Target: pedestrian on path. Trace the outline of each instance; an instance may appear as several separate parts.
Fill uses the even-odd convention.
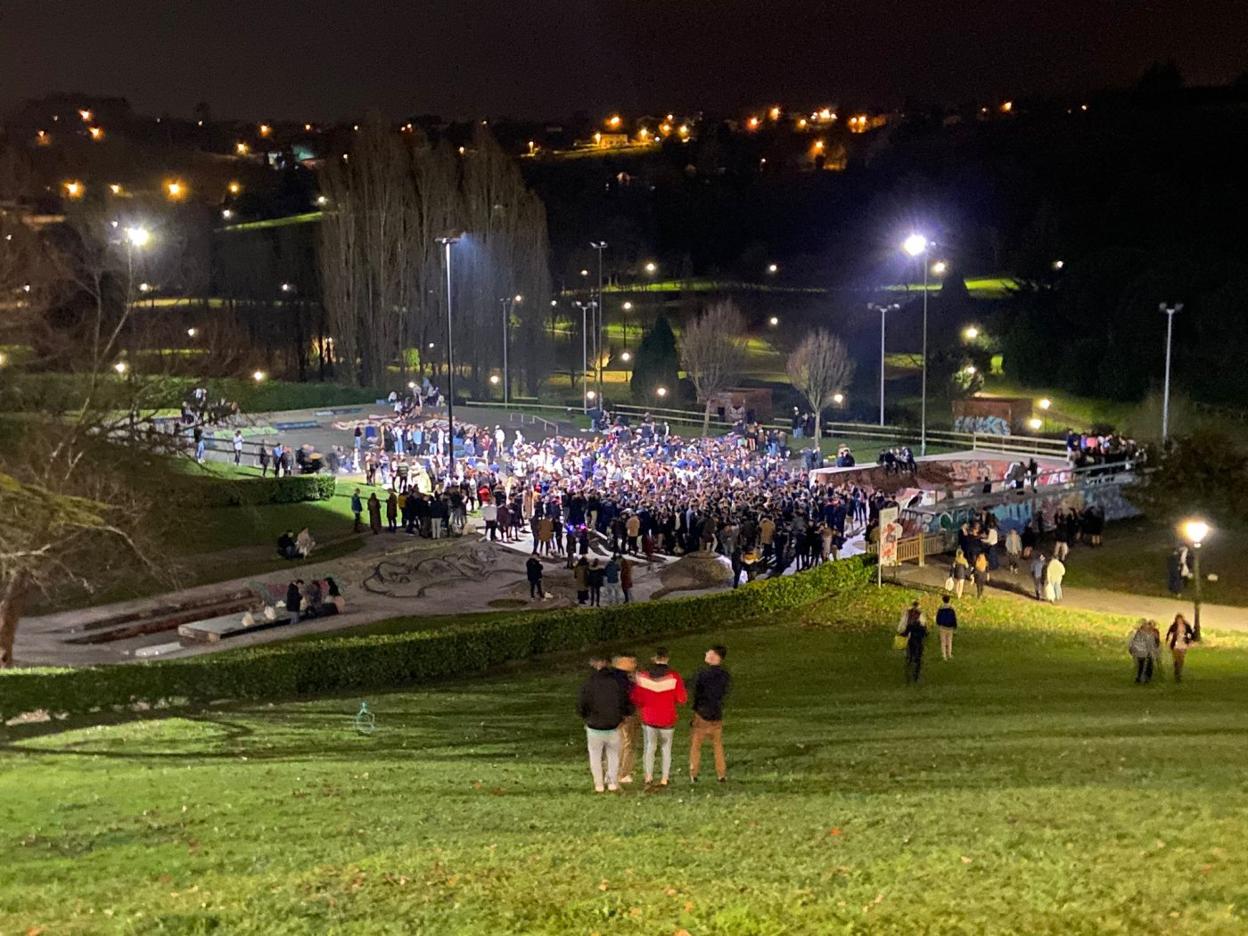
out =
[[[1160,650],[1160,636],[1157,624],[1153,621],[1141,618],[1129,641],[1128,648],[1129,653],[1136,662],[1136,684],[1145,684],[1151,682],[1154,674],[1154,666]]]
[[[544,595],[542,582],[543,576],[543,566],[539,558],[535,555],[531,555],[526,562],[526,575],[530,590],[530,599],[541,599]]]
[[[1061,559],[1055,556],[1049,563],[1046,571],[1047,583],[1045,589],[1046,598],[1053,603],[1060,603],[1063,597],[1062,584],[1066,570],[1065,565]]]
[[[1045,579],[1046,561],[1044,554],[1041,552],[1036,552],[1031,562],[1030,570],[1034,585],[1034,591],[1036,600],[1044,600],[1045,594],[1044,583]]]
[[[354,532],[358,533],[362,531],[362,516],[364,508],[359,488],[356,488],[351,498],[351,508],[354,518]]]
[[[591,673],[580,689],[578,711],[585,724],[589,761],[595,792],[618,791],[620,752],[620,739],[619,726],[631,709],[631,705],[628,694],[602,657],[595,657],[590,660]]]
[[[1011,529],[1006,536],[1005,546],[1008,559],[1008,564],[1009,570],[1013,575],[1018,572],[1020,565],[1020,560],[1022,553],[1022,539],[1017,529]]]
[[[950,603],[950,596],[946,593],[942,598],[942,603],[936,614],[936,620],[940,641],[942,659],[947,661],[952,658],[953,639],[958,625],[956,612]]]
[[[974,580],[977,598],[982,598],[988,577],[989,569],[989,564],[985,551],[979,551],[975,557],[974,570]]]
[[[962,597],[966,581],[970,577],[971,571],[963,549],[959,548],[956,552],[950,571],[954,586],[954,592],[958,599]]]
[[[727,653],[726,646],[717,644],[708,649],[704,657],[706,666],[700,669],[693,679],[693,705],[692,732],[689,765],[690,781],[697,783],[703,743],[709,739],[712,743],[717,779],[722,783],[727,780],[726,758],[723,743],[723,706],[731,685],[731,675],[722,665]]]
[[[1166,634],[1166,644],[1170,649],[1172,657],[1174,679],[1176,683],[1180,682],[1187,652],[1195,637],[1193,629],[1182,613],[1176,615]]]
[[[678,672],[669,667],[669,655],[666,647],[658,647],[655,652],[651,665],[644,671],[638,673],[632,693],[632,701],[638,708],[643,729],[644,744],[643,763],[646,786],[653,786],[656,752],[660,755],[661,778],[658,786],[666,787],[670,781],[671,751],[677,717],[676,707],[687,702],[686,688]]]

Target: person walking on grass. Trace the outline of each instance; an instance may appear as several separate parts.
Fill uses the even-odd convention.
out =
[[[1194,630],[1182,613],[1176,615],[1165,636],[1165,641],[1172,655],[1174,680],[1176,684],[1180,682],[1187,652],[1195,638]]]
[[[669,655],[666,647],[658,647],[655,652],[652,664],[645,670],[638,673],[632,692],[632,701],[638,708],[643,729],[644,746],[643,763],[647,788],[653,786],[656,751],[660,755],[661,765],[660,787],[666,787],[669,781],[671,762],[671,751],[677,717],[676,707],[687,702],[686,688],[680,674],[669,667]]]
[[[705,741],[711,740],[717,778],[720,783],[726,782],[727,776],[725,755],[722,736],[723,726],[723,706],[731,685],[731,675],[722,665],[727,653],[725,645],[717,644],[707,650],[704,659],[706,665],[698,671],[693,680],[693,710],[689,773],[691,782],[697,782],[700,767],[702,746]]]
[[[1160,648],[1160,637],[1159,630],[1155,622],[1141,618],[1138,625],[1131,637],[1128,646],[1129,653],[1136,662],[1136,684],[1148,684],[1154,676],[1154,664]]]
[[[544,598],[543,585],[543,565],[536,554],[530,556],[526,562],[526,576],[530,590],[530,600]]]
[[[952,657],[953,639],[958,625],[956,612],[950,603],[950,596],[946,593],[942,598],[942,604],[937,610],[935,620],[939,634],[942,659],[948,662]]]
[[[620,737],[619,726],[631,709],[629,694],[607,665],[606,658],[595,657],[590,660],[591,672],[580,690],[578,712],[585,724],[589,761],[595,792],[618,791],[618,783],[620,756]]]
[[[362,531],[362,516],[364,508],[359,488],[356,488],[351,497],[351,508],[354,518],[354,532],[358,533]]]
[[[926,639],[928,632],[924,615],[919,602],[916,598],[903,614],[897,633],[906,639],[905,673],[907,682],[917,683],[919,679]]]
[[[1005,547],[1007,555],[1009,571],[1013,574],[1017,574],[1019,570],[1023,547],[1021,537],[1017,529],[1011,529],[1006,536]]]
[[[234,463],[236,467],[241,465],[241,461],[244,444],[244,440],[240,430],[236,429],[233,436],[232,443],[234,458]]]
[[[637,665],[636,656],[630,652],[623,652],[613,657],[611,661],[612,672],[621,683],[630,698],[629,713],[620,724],[620,737],[621,745],[619,782],[622,786],[634,783],[632,775],[642,734],[640,719],[631,700]]]

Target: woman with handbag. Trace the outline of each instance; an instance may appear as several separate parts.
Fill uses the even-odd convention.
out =
[[[947,580],[946,588],[953,591],[958,599],[962,597],[966,582],[970,575],[970,566],[962,549],[959,548],[956,552],[950,571],[949,577],[952,581]]]

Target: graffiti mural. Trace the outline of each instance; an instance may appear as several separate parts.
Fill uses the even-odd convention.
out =
[[[1055,511],[1083,510],[1087,506],[1099,506],[1107,522],[1139,516],[1140,512],[1123,493],[1124,484],[1114,483],[1086,484],[1080,487],[1045,493],[1042,487],[1038,493],[1006,501],[989,508],[997,519],[1000,532],[1005,533],[1012,529],[1022,530],[1032,518],[1038,514],[1044,516],[1050,526]],[[976,515],[982,507],[960,506],[928,516],[926,526],[928,533],[956,529]]]
[[[955,418],[954,423],[954,430],[959,432],[1006,436],[1011,435],[1011,429],[1008,421],[1002,417],[986,415],[982,416],[963,415]]]
[[[395,598],[424,598],[431,589],[443,586],[462,586],[465,581],[482,581],[496,565],[497,557],[495,550],[483,543],[474,543],[449,552],[418,558],[408,556],[388,557],[377,563],[372,572],[361,583],[364,589],[374,594]]]

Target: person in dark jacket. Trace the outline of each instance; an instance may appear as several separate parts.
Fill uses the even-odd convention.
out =
[[[918,600],[914,600],[903,616],[897,633],[906,638],[906,681],[918,683],[926,639],[928,633],[925,618]]]
[[[543,577],[543,565],[535,553],[526,562],[526,574],[530,589],[530,599],[536,599],[543,597],[542,581]]]
[[[291,624],[298,623],[300,619],[300,614],[302,603],[302,594],[303,580],[299,579],[289,583],[285,600],[286,609],[291,616]]]
[[[715,645],[707,650],[704,659],[706,666],[699,670],[693,680],[693,706],[692,733],[689,768],[691,782],[697,782],[703,743],[708,739],[712,743],[717,777],[721,783],[726,781],[726,761],[722,736],[724,702],[731,687],[731,676],[722,664],[727,652],[724,645]]]
[[[590,768],[596,792],[601,793],[605,790],[618,791],[618,775],[620,756],[620,724],[632,709],[625,680],[620,680],[604,658],[595,657],[590,660],[592,671],[580,690],[578,711],[585,724]],[[604,755],[606,760],[605,775],[603,763]]]

